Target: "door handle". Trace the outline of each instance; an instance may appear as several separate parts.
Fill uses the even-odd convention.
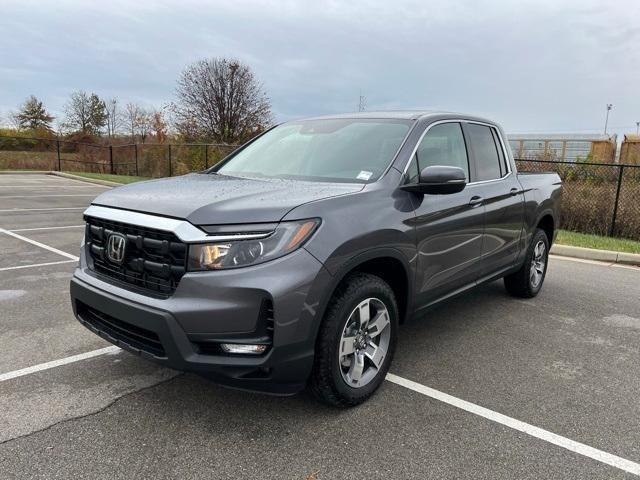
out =
[[[479,196],[473,196],[469,201],[469,205],[471,206],[475,206],[480,205],[483,201],[484,200],[483,197]]]
[[[515,188],[511,188],[510,191],[510,195],[513,196],[518,195],[516,194],[520,193],[519,189]]]

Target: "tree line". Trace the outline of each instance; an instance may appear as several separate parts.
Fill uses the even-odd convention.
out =
[[[9,113],[9,119],[14,129],[23,135],[42,136],[63,136],[84,141],[90,141],[105,138],[110,141],[128,139],[132,142],[152,140],[161,144],[170,139],[177,141],[201,141],[232,144],[244,142],[269,127],[273,120],[269,98],[250,67],[239,60],[223,58],[209,58],[192,63],[184,69],[177,80],[174,100],[158,108],[150,108],[134,102],[125,103],[117,98],[103,98],[93,92],[78,90],[72,92],[64,106],[63,115],[57,118],[48,111],[42,100],[31,94],[15,111]]]

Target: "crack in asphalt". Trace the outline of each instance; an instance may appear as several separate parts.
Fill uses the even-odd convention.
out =
[[[101,414],[113,406],[120,401],[136,393],[143,392],[147,390],[169,382],[179,377],[184,375],[184,372],[178,372],[176,375],[158,382],[124,394],[114,399],[106,405],[96,410],[83,415],[67,418],[59,421],[40,429],[8,439],[0,441],[0,447],[8,443],[27,438],[40,433],[45,432],[59,425],[77,421],[93,416]]]

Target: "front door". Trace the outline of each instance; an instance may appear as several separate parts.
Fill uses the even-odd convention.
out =
[[[484,207],[482,203],[482,192],[479,186],[469,185],[461,192],[445,195],[414,195],[416,217],[415,222],[418,255],[416,281],[417,307],[424,306],[436,300],[475,284],[481,272],[481,258],[484,223]],[[418,182],[418,172],[428,166],[443,165],[461,167],[466,173],[468,182],[470,177],[469,159],[461,125],[457,121],[432,125],[420,142],[407,171],[407,182]]]

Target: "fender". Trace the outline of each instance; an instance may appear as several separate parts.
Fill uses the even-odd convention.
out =
[[[521,242],[521,246],[520,251],[514,263],[516,267],[521,266],[526,254],[530,241],[535,229],[542,219],[544,217],[548,215],[553,219],[554,225],[554,240],[558,229],[557,219],[552,208],[546,208],[536,215],[535,220],[531,225],[527,224],[524,225],[525,231],[525,235]]]
[[[543,217],[547,216],[551,217],[553,221],[554,231],[554,238],[557,233],[558,227],[557,220],[553,210],[550,208],[546,208],[540,212],[537,216],[534,225],[533,224],[530,233],[532,234],[534,229],[539,225]]]
[[[401,262],[405,273],[408,287],[406,294],[406,308],[403,318],[400,318],[400,323],[404,323],[406,319],[410,318],[410,314],[413,310],[414,270],[406,256],[399,250],[391,247],[372,248],[353,257],[343,264],[339,270],[335,273],[327,286],[326,290],[322,297],[321,306],[317,313],[318,322],[316,322],[314,336],[314,344],[323,318],[331,298],[335,290],[348,274],[361,265],[368,261],[380,258],[393,258]]]

